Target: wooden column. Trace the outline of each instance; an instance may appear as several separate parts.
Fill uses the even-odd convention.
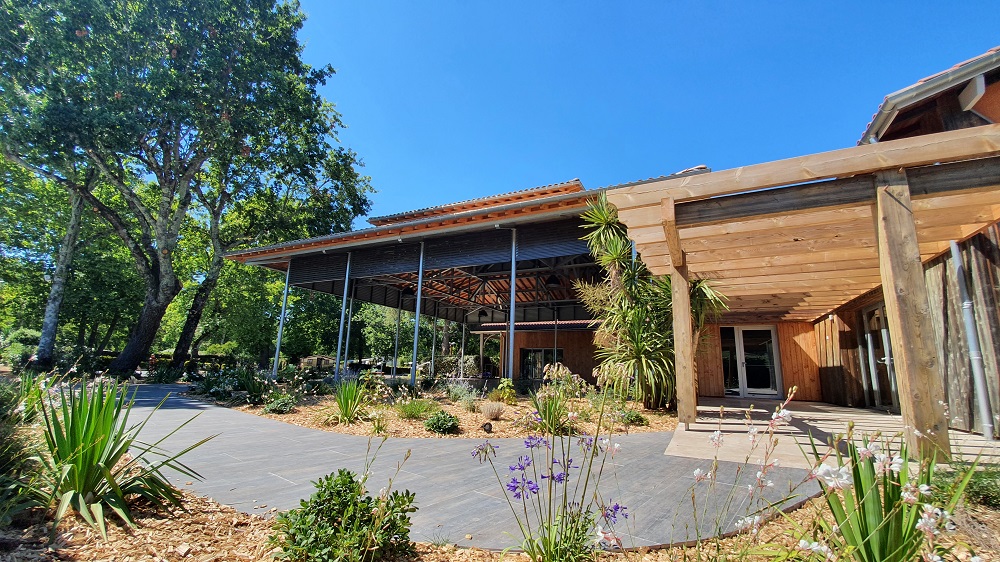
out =
[[[694,346],[689,282],[686,266],[672,268],[671,277],[674,346],[674,367],[675,367],[678,421],[687,425],[696,421],[697,407],[697,396],[694,363]]]
[[[678,415],[678,421],[686,425],[696,422],[697,408],[697,389],[694,360],[695,347],[690,299],[690,288],[687,269],[684,265],[684,257],[676,225],[674,200],[670,197],[661,199],[661,224],[671,262],[671,281],[674,348],[674,361]]]
[[[925,280],[911,207],[910,192],[905,173],[900,170],[876,172],[876,198],[875,213],[881,276],[902,416],[907,429],[906,437],[909,448],[925,459],[935,454],[950,456],[950,450],[943,381],[940,372],[928,302]]]

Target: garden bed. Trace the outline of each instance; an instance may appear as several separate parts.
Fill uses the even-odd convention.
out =
[[[130,530],[110,524],[108,541],[104,541],[89,526],[71,517],[63,524],[51,550],[46,543],[47,529],[42,524],[18,533],[9,530],[0,532],[0,543],[16,550],[0,553],[0,561],[68,560],[161,561],[189,560],[201,562],[228,561],[272,561],[273,550],[267,542],[271,532],[271,520],[263,516],[246,514],[208,499],[185,492],[183,501],[186,511],[177,510],[169,516],[146,510],[137,510],[138,529]],[[959,511],[956,517],[960,532],[953,539],[973,545],[984,562],[1000,560],[996,537],[1000,536],[1000,513],[984,507],[973,506]],[[417,543],[413,562],[492,562],[502,559],[524,561],[528,558],[518,553],[502,554],[478,549],[457,548],[453,545]],[[779,518],[764,525],[755,543],[795,546],[788,533],[795,525],[807,526],[820,511],[821,501],[814,500],[785,518]],[[665,562],[684,558],[695,559],[697,555],[692,548],[673,548],[601,555],[601,559],[612,561],[640,560],[644,562]],[[750,537],[745,534],[717,541],[706,541],[701,554],[705,559],[720,559],[715,550],[735,556],[747,548]],[[771,560],[762,556],[745,556],[746,560]],[[959,559],[968,561],[969,555],[960,555]]]
[[[523,420],[534,412],[528,397],[518,397],[514,405],[506,405],[500,420],[488,420],[479,412],[470,412],[461,405],[450,400],[443,391],[423,394],[423,398],[435,401],[442,410],[456,416],[459,421],[459,433],[439,435],[428,431],[420,419],[402,419],[396,409],[388,405],[377,406],[373,409],[383,411],[387,427],[386,436],[414,438],[450,438],[525,437],[533,432]],[[324,420],[336,405],[333,396],[308,396],[302,398],[293,412],[286,414],[264,413],[264,406],[238,405],[234,406],[214,401],[213,403],[229,406],[241,411],[305,427],[327,431],[356,435],[373,435],[373,424],[371,420],[363,420],[350,424],[325,424]],[[612,423],[614,433],[669,432],[676,430],[677,422],[676,413],[641,411],[649,425],[626,425],[619,423]],[[591,421],[578,421],[574,429],[580,433],[595,434],[597,413],[590,412]],[[572,407],[582,412],[593,407],[584,399],[572,400]],[[641,404],[629,403],[628,408],[641,410]],[[488,421],[491,425],[491,433],[487,433],[482,427]],[[605,413],[605,430],[611,421],[611,416]],[[188,394],[194,398],[208,399],[203,396]]]

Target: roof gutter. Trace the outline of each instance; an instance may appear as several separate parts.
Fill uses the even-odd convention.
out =
[[[940,73],[921,83],[903,89],[886,96],[861,139],[858,141],[858,145],[871,144],[879,141],[899,112],[916,103],[973,79],[977,76],[1000,66],[1000,50],[996,50],[957,68]]]

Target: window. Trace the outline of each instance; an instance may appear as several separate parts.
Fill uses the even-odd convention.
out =
[[[554,350],[552,348],[538,349],[521,348],[521,369],[520,374],[521,378],[536,379],[541,379],[544,375],[544,369],[545,365],[563,361],[563,349],[559,348]]]

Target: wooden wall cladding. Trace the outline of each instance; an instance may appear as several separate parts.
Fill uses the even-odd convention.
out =
[[[814,328],[817,351],[817,360],[823,400],[832,404],[851,407],[862,407],[866,406],[858,346],[860,336],[857,311],[848,311],[825,317],[814,324]]]
[[[557,340],[558,348],[563,349],[564,365],[574,373],[579,375],[589,382],[595,382],[593,371],[596,365],[595,352],[596,348],[593,343],[593,331],[559,331]],[[516,331],[514,336],[515,346],[515,363],[520,361],[520,349],[552,349],[555,337],[553,331]]]
[[[823,394],[820,380],[815,333],[812,324],[803,322],[784,322],[777,324],[778,345],[781,362],[782,379],[784,387],[783,394],[787,394],[788,390],[793,386],[797,386],[798,390],[794,399],[805,401],[823,401]]]
[[[724,397],[724,382],[722,360],[722,353],[720,337],[720,324],[707,324],[702,331],[695,360],[696,368],[697,391],[699,396],[714,397]]]

